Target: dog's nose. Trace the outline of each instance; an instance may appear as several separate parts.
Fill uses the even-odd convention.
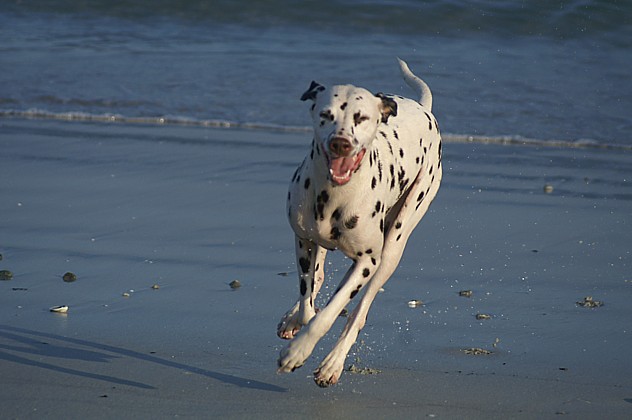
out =
[[[335,137],[330,141],[329,148],[331,153],[337,156],[348,157],[351,153],[353,148],[351,144],[347,139],[340,137]]]

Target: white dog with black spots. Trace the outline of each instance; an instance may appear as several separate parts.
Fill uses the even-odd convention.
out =
[[[364,325],[372,302],[398,265],[410,234],[426,212],[438,191],[442,176],[440,129],[432,112],[432,95],[427,85],[410,71],[406,63],[399,60],[402,75],[407,84],[419,94],[419,101],[380,93],[375,95],[365,89],[349,85],[339,85],[327,88],[313,81],[300,100],[312,101],[311,112],[314,128],[314,137],[310,151],[293,176],[287,199],[288,218],[296,237],[296,252],[300,292],[298,301],[283,317],[278,327],[278,336],[292,341],[280,352],[278,372],[290,372],[302,366],[318,342],[329,330],[340,313],[362,289],[363,293],[333,349],[314,372],[314,381],[323,388],[337,383],[343,370],[346,356]],[[314,305],[315,298],[323,283],[326,251],[338,249],[354,262],[325,307],[317,312]]]

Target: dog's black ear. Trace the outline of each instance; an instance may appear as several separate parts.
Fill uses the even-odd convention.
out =
[[[321,85],[315,81],[312,81],[309,88],[305,91],[301,97],[301,101],[311,100],[315,100],[318,93],[325,90],[325,87]]]
[[[382,115],[382,120],[381,118],[382,123],[386,123],[390,116],[397,116],[397,103],[393,99],[386,96],[381,92],[374,95],[382,100],[382,105],[381,109]]]

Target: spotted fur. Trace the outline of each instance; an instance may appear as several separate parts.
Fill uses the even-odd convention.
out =
[[[427,85],[411,72],[401,59],[400,67],[404,80],[421,96],[419,101],[381,93],[374,95],[365,89],[349,85],[339,85],[328,88],[316,82],[312,83],[300,99],[313,101],[311,112],[314,128],[314,140],[309,154],[293,175],[287,199],[288,218],[296,236],[296,254],[299,277],[299,300],[284,316],[278,326],[278,336],[292,341],[281,351],[278,363],[280,372],[290,372],[303,365],[318,341],[326,334],[343,308],[363,290],[362,295],[334,348],[314,372],[314,379],[319,386],[328,386],[336,383],[341,375],[346,356],[365,323],[369,308],[378,291],[391,276],[399,262],[410,234],[426,212],[438,190],[442,175],[441,158],[441,139],[438,125],[431,111],[432,96]],[[353,260],[353,264],[325,307],[317,313],[313,303],[324,279],[324,262],[327,250],[339,250]]]

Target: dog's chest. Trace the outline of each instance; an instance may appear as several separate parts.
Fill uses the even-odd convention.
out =
[[[291,184],[288,199],[288,215],[291,225],[298,236],[308,239],[328,249],[339,249],[348,255],[354,255],[359,251],[363,251],[368,242],[381,242],[384,232],[384,219],[388,211],[404,193],[418,172],[417,165],[414,159],[410,162],[401,157],[400,148],[383,141],[368,151],[360,167],[348,184],[343,186],[335,186],[327,179],[325,166],[317,159],[307,158],[295,175]]]

